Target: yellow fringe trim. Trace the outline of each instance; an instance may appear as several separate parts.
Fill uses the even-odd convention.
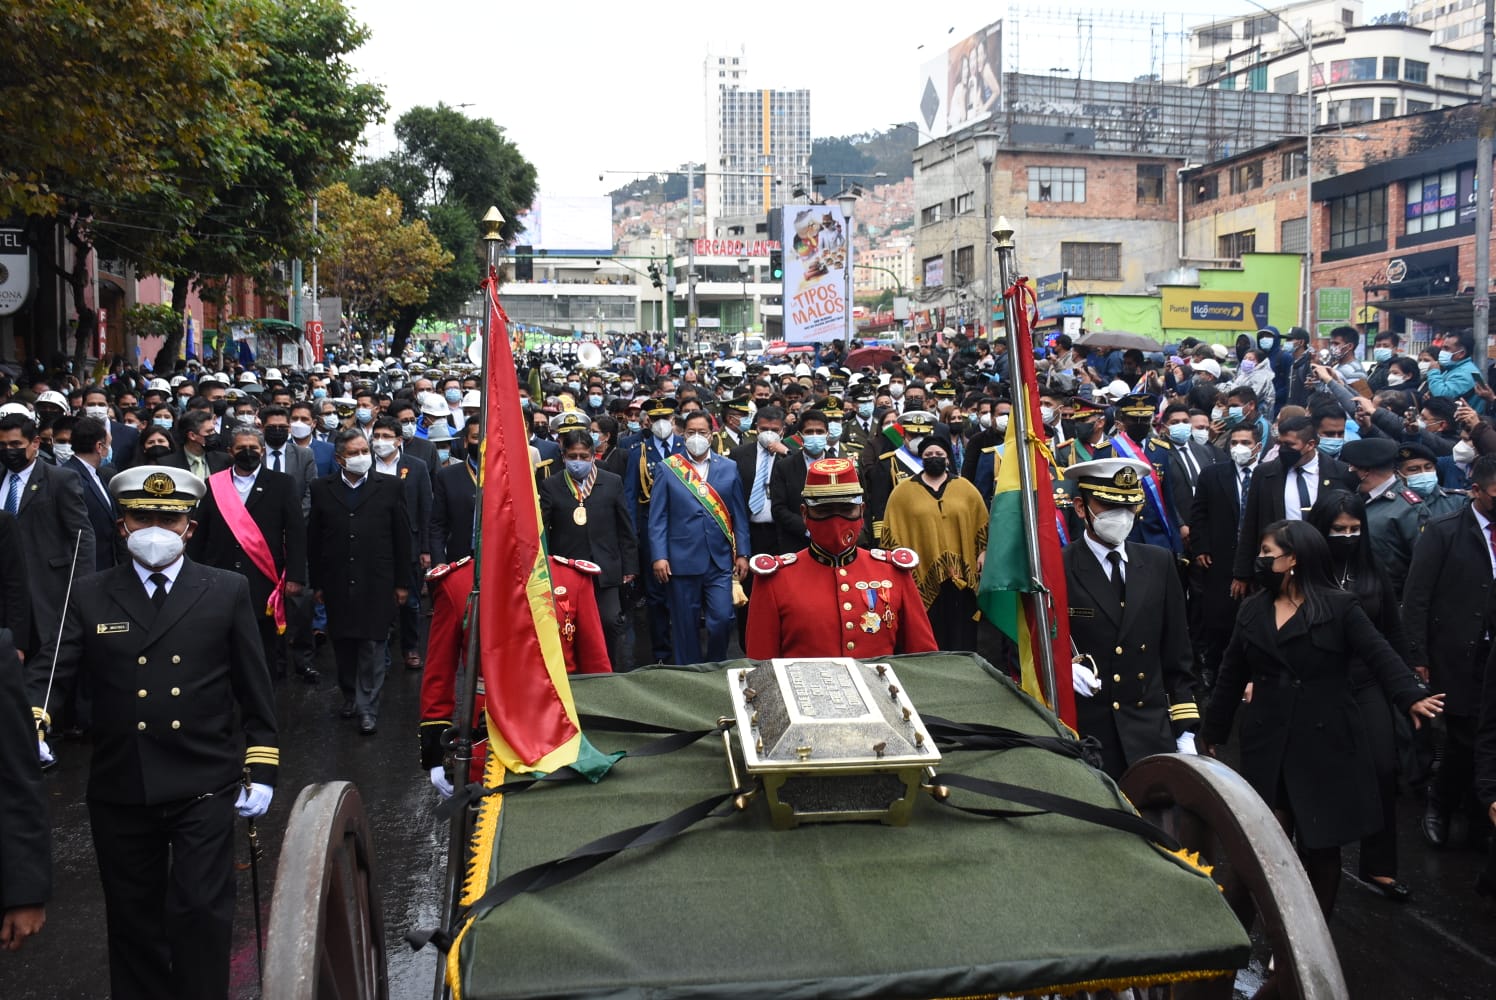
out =
[[[480,802],[471,837],[467,867],[459,898],[460,906],[470,906],[480,898],[488,887],[498,822],[504,795],[488,795]],[[476,918],[469,914],[446,955],[446,977],[454,1000],[462,1000],[460,955],[462,942]],[[508,774],[497,753],[487,752],[482,783],[488,788],[502,784]],[[493,724],[484,713],[485,724],[489,731],[489,748],[493,746]]]
[[[1235,970],[1194,970],[1134,978],[1097,979],[1043,987],[1038,989],[1028,988],[1007,992],[940,998],[940,1000],[996,1000],[1007,997],[1062,996],[1080,992],[1096,992],[1104,990],[1119,991],[1132,988],[1145,989],[1156,985],[1209,980],[1235,975]]]

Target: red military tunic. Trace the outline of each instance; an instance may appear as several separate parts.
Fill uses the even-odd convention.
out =
[[[938,649],[921,596],[909,571],[918,561],[911,550],[856,549],[842,557],[828,557],[812,548],[784,556],[757,555],[749,563],[757,575],[749,604],[746,651],[749,658],[850,656],[865,659],[900,653],[926,652]]]
[[[421,688],[420,747],[423,770],[442,764],[447,752],[441,743],[442,734],[453,725],[456,674],[467,648],[466,609],[473,582],[473,563],[471,557],[433,568],[427,575],[433,608]],[[549,563],[555,605],[567,672],[598,673],[612,671],[591,577],[600,571],[591,563],[552,556]],[[468,781],[480,780],[484,766],[483,703],[484,687],[480,676],[474,719],[476,745]]]

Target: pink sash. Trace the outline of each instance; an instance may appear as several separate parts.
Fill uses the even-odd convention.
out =
[[[229,528],[258,571],[268,578],[277,582],[267,602],[265,614],[274,618],[278,633],[284,634],[286,627],[284,592],[286,577],[284,571],[277,576],[274,560],[262,531],[247,510],[233,483],[231,470],[227,469],[207,477],[219,510]]]

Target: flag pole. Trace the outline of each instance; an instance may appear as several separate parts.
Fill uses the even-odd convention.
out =
[[[1058,714],[1059,704],[1049,605],[1046,594],[1040,548],[1033,454],[1029,426],[1032,415],[1029,411],[1028,372],[1032,367],[1032,346],[1028,358],[1021,357],[1016,310],[1025,307],[1018,297],[1006,295],[1016,279],[1014,231],[1006,217],[1000,217],[992,234],[999,271],[999,287],[1005,290],[1004,325],[1008,349],[1010,386],[1017,395],[1013,400],[1009,432],[1019,435],[1018,459],[1023,529],[1033,591],[1024,598],[1033,602],[1035,633],[1030,639],[1037,645],[1042,682],[1051,708]]]
[[[485,457],[480,455],[474,507],[473,544],[473,582],[467,605],[467,643],[455,699],[452,749],[453,783],[459,787],[468,783],[474,744],[474,720],[477,680],[480,675],[480,621],[478,613],[481,584],[483,491],[485,486]],[[495,206],[491,206],[480,223],[486,250],[487,268],[483,285],[484,306],[482,317],[482,363],[480,369],[480,411],[483,429],[488,429],[493,327],[492,320],[497,294],[496,263],[504,218]],[[465,874],[473,805],[455,811],[450,822],[442,926],[451,926],[456,917],[461,895],[461,883]],[[445,962],[439,960],[434,995],[439,1000],[448,995]]]

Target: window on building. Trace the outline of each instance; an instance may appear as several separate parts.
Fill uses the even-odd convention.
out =
[[[1383,188],[1331,200],[1330,205],[1330,224],[1329,245],[1332,250],[1350,248],[1386,240],[1386,192]]]
[[[1061,267],[1068,272],[1071,278],[1082,280],[1120,280],[1120,243],[1079,243],[1061,242]]]
[[[939,223],[944,216],[944,207],[943,203],[938,203],[922,209],[921,214],[921,225],[931,225]]]
[[[1299,92],[1299,73],[1294,71],[1274,77],[1273,92],[1294,94]]]
[[[1306,159],[1304,152],[1300,151],[1291,151],[1280,154],[1280,179],[1285,181],[1295,179],[1304,176]]]
[[[1427,83],[1428,75],[1428,63],[1409,59],[1404,61],[1404,78],[1407,82],[1418,83]]]
[[[1229,22],[1222,24],[1197,29],[1198,48],[1209,48],[1222,44],[1227,44],[1232,42],[1234,23]]]
[[[1276,33],[1279,29],[1278,16],[1270,14],[1263,14],[1247,18],[1244,23],[1243,37],[1249,40]]]
[[[974,210],[974,192],[968,192],[958,196],[955,200],[955,214],[967,214]]]
[[[1086,198],[1085,184],[1086,172],[1084,168],[1031,166],[1027,170],[1028,182],[1028,199],[1032,202],[1052,201],[1057,202],[1084,202]]]
[[[1459,170],[1447,170],[1406,181],[1405,193],[1405,232],[1411,235],[1433,231],[1453,226],[1458,222],[1459,206],[1458,188]]]
[[[1342,8],[1341,13],[1341,19],[1343,26],[1348,27],[1354,26],[1354,11],[1349,8]]]
[[[1382,57],[1382,63],[1381,78],[1385,80],[1395,80],[1399,78],[1400,60],[1398,57]]]
[[[923,278],[924,287],[933,287],[944,286],[944,255],[933,256],[922,260]]]
[[[1431,110],[1433,106],[1432,102],[1420,101],[1410,99],[1406,101],[1406,112],[1409,114],[1423,113]]]
[[[975,279],[975,249],[973,245],[957,248],[954,255],[954,270],[956,283],[961,285],[968,284]]]
[[[1379,100],[1379,110],[1378,117],[1383,119],[1397,117],[1397,98],[1384,97]]]
[[[1244,76],[1244,89],[1253,92],[1265,92],[1267,88],[1267,64],[1263,63],[1249,69]]]
[[[1210,174],[1196,177],[1192,186],[1192,201],[1197,204],[1214,200],[1218,197],[1219,174]]]
[[[1263,187],[1263,161],[1256,160],[1251,162],[1237,165],[1231,169],[1231,193],[1237,194]]]
[[[1378,71],[1378,60],[1375,56],[1349,59],[1335,60],[1331,62],[1331,83],[1337,83],[1376,80]]]
[[[1285,253],[1304,253],[1307,249],[1307,218],[1301,218],[1284,220],[1280,225],[1279,251]]]
[[[1375,106],[1373,98],[1357,98],[1348,100],[1334,101],[1329,102],[1329,124],[1345,124],[1369,121],[1374,117]]]
[[[1137,173],[1137,203],[1149,205],[1160,205],[1165,203],[1165,194],[1166,168],[1164,164],[1138,164],[1136,169]]]
[[[1250,230],[1218,236],[1218,256],[1222,258],[1238,259],[1245,253],[1256,252],[1256,230]]]

